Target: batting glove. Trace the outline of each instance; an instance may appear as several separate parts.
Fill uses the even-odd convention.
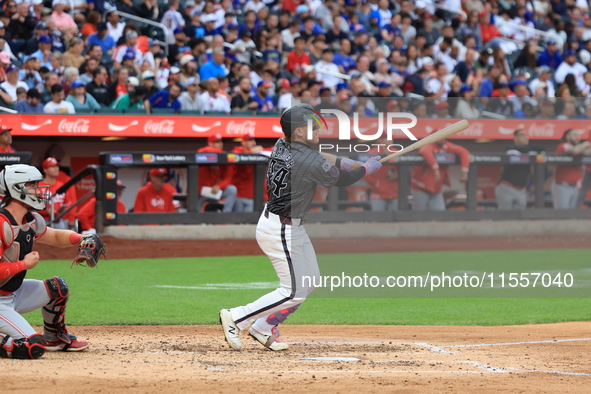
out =
[[[372,157],[365,162],[362,166],[365,167],[366,171],[366,175],[368,175],[372,174],[376,172],[382,167],[382,163],[379,160],[382,158],[379,156],[374,156],[376,157]]]
[[[340,161],[340,167],[339,169],[343,171],[349,171],[355,165],[362,166],[364,163],[360,161],[353,160],[348,158],[341,158]]]

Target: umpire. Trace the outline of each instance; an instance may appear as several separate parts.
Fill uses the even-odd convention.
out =
[[[277,141],[271,154],[267,175],[269,199],[258,222],[256,236],[258,244],[269,258],[280,280],[280,287],[247,305],[221,310],[219,314],[226,340],[231,348],[241,350],[240,333],[252,324],[248,334],[270,350],[285,350],[289,345],[280,342],[277,325],[285,320],[306,298],[314,290],[313,283],[309,278],[319,278],[320,274],[314,249],[303,225],[318,186],[329,187],[335,186],[342,187],[354,184],[364,176],[376,172],[382,165],[378,160],[379,156],[371,158],[365,163],[318,152],[312,148],[319,142],[318,131],[327,125],[325,119],[308,104],[300,104],[289,108],[282,114],[280,122],[284,136]],[[360,167],[351,169],[356,164]],[[312,132],[308,130],[311,124]]]

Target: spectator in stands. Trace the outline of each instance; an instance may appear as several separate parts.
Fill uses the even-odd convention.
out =
[[[541,52],[538,58],[538,66],[549,66],[552,70],[556,70],[563,61],[562,56],[558,50],[556,40],[551,39],[546,42],[546,47],[543,52]]]
[[[268,94],[268,89],[272,86],[270,82],[264,81],[258,82],[256,96],[255,94],[254,99],[258,104],[258,109],[257,107],[258,112],[265,112],[274,111],[275,107],[273,102],[271,98]]]
[[[78,221],[83,234],[92,234],[96,233],[95,227],[96,217],[96,198],[93,194],[87,201],[78,211]],[[120,179],[116,179],[117,189],[117,204],[116,213],[127,213],[127,208],[121,198],[126,187]]]
[[[73,67],[69,67],[64,70],[64,76],[63,78],[62,85],[64,88],[64,94],[69,94],[70,87],[73,82],[79,78],[79,72],[77,68]]]
[[[200,165],[199,170],[198,179],[199,183],[200,207],[209,202],[218,203],[222,200],[224,200],[223,212],[238,212],[237,195],[237,189],[235,185],[231,184],[232,180],[233,172],[232,166],[226,165],[221,166],[217,165]],[[221,134],[214,134],[208,138],[208,146],[199,149],[197,153],[225,153],[223,150],[223,140]],[[218,196],[221,190],[221,196]]]
[[[513,102],[508,98],[510,91],[508,82],[501,82],[497,85],[499,96],[491,98],[489,102],[488,100],[486,110],[506,117],[510,117],[515,113]]]
[[[51,223],[52,213],[55,220],[64,210],[68,208],[76,202],[76,192],[74,187],[70,187],[65,193],[57,194],[57,190],[61,188],[65,183],[57,179],[60,173],[60,169],[57,160],[52,157],[48,157],[42,163],[42,169],[46,178],[39,182],[39,186],[48,186],[51,194],[51,202],[46,205],[47,209],[39,212],[46,222],[48,226],[58,229],[75,229],[75,225],[77,210],[75,207],[70,211],[61,219],[55,223]]]
[[[489,12],[485,10],[479,13],[480,21],[480,34],[482,38],[483,43],[486,44],[492,41],[494,38],[503,36],[501,34],[495,25],[491,23],[491,18]]]
[[[159,91],[158,87],[155,84],[155,76],[153,72],[149,70],[143,72],[141,76],[142,78],[142,82],[144,86],[146,89],[146,95],[149,97],[155,94]]]
[[[88,18],[86,23],[84,23],[80,31],[83,37],[88,37],[97,32],[98,25],[101,21],[101,14],[96,11],[90,11],[88,14]],[[75,14],[75,19],[79,15]],[[85,5],[87,3],[83,0]]]
[[[178,12],[179,6],[179,0],[172,0],[168,2],[168,10],[164,14],[162,18],[161,23],[168,27],[168,34],[166,38],[166,43],[170,45],[175,44],[174,31],[178,28],[182,29],[185,25],[185,21],[181,14]]]
[[[582,178],[582,170],[580,165],[556,165],[555,178],[554,184],[552,190],[553,204],[555,209],[572,209],[577,208],[578,183]],[[581,141],[578,131],[574,129],[567,129],[564,133],[560,143],[557,148],[556,153],[574,156],[587,155],[591,155],[591,143],[588,141]],[[587,193],[588,187],[587,187],[583,195]]]
[[[170,86],[170,90],[164,90],[160,91],[154,95],[144,101],[144,106],[150,114],[152,108],[159,109],[173,109],[175,113],[178,113],[181,107],[181,105],[178,99],[181,93],[182,89],[179,84],[175,84]]]
[[[224,63],[225,56],[223,48],[215,48],[212,53],[212,59],[206,63],[200,68],[199,73],[200,80],[203,81],[220,76],[226,76],[226,71],[223,65]]]
[[[300,37],[301,26],[301,22],[296,19],[292,20],[287,28],[281,31],[281,37],[284,49],[284,50],[289,51],[293,50],[295,47],[295,38]],[[304,42],[305,44],[305,39]]]
[[[579,118],[579,115],[576,103],[573,98],[569,98],[562,103],[562,109],[560,115],[558,115],[556,119],[561,120],[574,120]]]
[[[17,88],[21,87],[28,91],[28,85],[24,82],[19,80],[19,70],[15,65],[10,65],[6,70],[7,80],[1,83],[0,87],[10,96],[12,104],[17,102],[17,94],[16,92]]]
[[[43,113],[43,106],[40,102],[40,93],[36,88],[32,88],[27,91],[26,96],[26,100],[18,101],[15,106],[15,110],[20,113]]]
[[[92,82],[93,78],[93,72],[98,66],[98,61],[93,58],[89,58],[81,65],[80,69],[84,71],[79,77],[80,80],[86,85],[91,82]],[[97,46],[97,48],[101,48],[99,47]]]
[[[75,80],[72,84],[66,101],[73,104],[74,108],[76,112],[91,112],[96,111],[100,109],[100,105],[93,96],[86,92],[86,88],[84,84],[81,80]]]
[[[442,62],[436,62],[435,67],[436,73],[428,80],[426,87],[426,93],[431,97],[437,97],[446,98],[451,89],[449,83],[447,82],[448,72],[447,66]]]
[[[258,109],[259,103],[252,96],[252,86],[248,77],[244,77],[240,79],[238,87],[238,93],[232,98],[231,103],[231,110],[245,111]]]
[[[86,85],[86,91],[95,98],[95,99],[100,105],[104,107],[108,107],[111,103],[108,91],[108,87],[105,82],[108,75],[106,70],[103,66],[98,66],[92,73],[93,77],[92,81]]]
[[[52,100],[51,88],[54,84],[59,83],[59,77],[55,72],[50,72],[45,75],[44,80],[44,84],[43,89],[41,92],[41,103],[44,105]]]
[[[0,126],[0,152],[5,153],[13,153],[16,151],[11,147],[12,141],[12,137],[11,133],[12,129],[5,125],[1,125],[3,126]]]
[[[43,81],[39,73],[40,66],[40,62],[37,58],[30,56],[25,56],[23,59],[22,68],[19,72],[19,80],[25,82],[29,88],[32,88]]]
[[[74,67],[79,68],[85,60],[84,56],[82,56],[84,49],[84,43],[82,39],[75,37],[69,41],[68,46],[68,50],[63,54],[62,63],[65,67]]]
[[[112,108],[119,110],[119,112],[123,112],[128,109],[145,109],[145,105],[144,103],[147,96],[146,92],[146,88],[143,86],[136,86],[127,93],[121,96],[113,103]]]
[[[100,22],[97,26],[97,33],[91,35],[88,39],[88,45],[98,45],[101,47],[103,54],[112,54],[116,46],[116,42],[110,34],[107,22]]]
[[[165,187],[168,171],[164,168],[155,168],[149,171],[150,181],[144,186],[139,189],[135,199],[133,210],[134,213],[159,212],[175,212],[175,208],[173,203],[174,197],[169,187]]]
[[[129,76],[129,70],[125,67],[121,67],[115,70],[111,83],[108,87],[108,93],[109,103],[113,102],[119,97],[127,93],[127,83]]]
[[[385,171],[379,171],[373,174],[365,176],[364,179],[370,187],[371,191],[370,200],[373,211],[394,211],[398,210],[398,173],[397,166],[385,164],[383,170]],[[387,148],[391,143],[387,138],[387,133],[383,133],[376,142],[375,145],[368,153],[381,155],[382,157],[390,153]]]
[[[251,65],[251,59],[253,52],[257,47],[255,43],[252,39],[252,34],[247,30],[243,30],[240,34],[240,39],[234,42],[234,46],[237,51],[236,57],[238,61],[247,64]]]
[[[203,111],[202,104],[199,95],[199,81],[194,77],[192,77],[187,80],[186,85],[187,91],[180,94],[179,100],[181,107],[181,111]]]
[[[48,27],[45,21],[40,20],[36,23],[34,33],[31,38],[27,40],[24,50],[27,55],[31,55],[39,49],[38,45],[38,41],[40,37],[44,35],[48,35],[49,32]]]
[[[458,101],[455,114],[457,118],[464,119],[476,119],[480,117],[480,112],[476,106],[474,96],[473,89],[471,85],[463,85],[460,90],[462,98]]]
[[[193,78],[199,82],[199,77],[197,73],[197,64],[192,55],[183,55],[180,60],[179,63],[181,66],[180,84],[185,88],[189,79]]]
[[[584,75],[587,71],[587,68],[577,61],[576,54],[572,49],[569,49],[564,52],[564,60],[559,66],[554,75],[554,78],[557,83],[560,84],[564,82],[567,75],[571,74],[575,77],[576,85],[579,90],[584,90],[585,86]]]
[[[23,2],[17,5],[16,12],[10,19],[10,22],[6,28],[6,33],[13,43],[18,43],[17,50],[20,50],[24,45],[26,40],[30,39],[35,28],[37,21],[29,14],[29,5],[27,2]]]
[[[51,87],[52,101],[48,102],[44,107],[44,113],[49,114],[75,114],[75,109],[71,102],[64,101],[64,89],[61,84],[57,83]]]
[[[62,61],[63,53],[58,51],[54,51],[50,56],[50,60],[51,68],[47,69],[55,73],[60,77],[64,74],[65,68],[66,67],[62,65]]]
[[[461,164],[461,171],[460,182],[466,183],[468,177],[468,173],[470,161],[470,155],[467,149],[455,144],[443,140],[436,143],[430,144],[419,149],[419,153],[425,159],[426,165],[416,165],[411,176],[411,186],[413,198],[413,210],[423,211],[426,210],[439,211],[446,210],[446,207],[442,192],[442,186],[445,185],[451,186],[449,170],[447,166],[440,168],[435,158],[435,154],[442,153],[452,153],[459,156]]]
[[[231,112],[230,103],[228,99],[225,96],[218,93],[219,87],[219,81],[215,78],[211,78],[204,82],[206,83],[207,90],[200,95],[201,105],[205,112],[224,112],[229,113]]]
[[[527,206],[527,192],[526,188],[527,182],[530,172],[530,165],[509,164],[504,166],[500,181],[495,190],[496,197],[499,210],[525,209]],[[513,143],[508,146],[506,150],[506,155],[526,155],[532,152],[542,152],[545,150],[543,146],[530,145],[528,136],[524,130],[519,129],[514,132]]]
[[[52,3],[53,8],[53,12],[51,16],[55,23],[58,30],[63,34],[71,37],[77,33],[78,33],[78,28],[74,20],[68,13],[64,12],[64,7],[66,3],[66,0],[53,0]]]
[[[124,23],[120,22],[120,18],[118,14],[113,11],[109,11],[106,15],[107,26],[109,33],[108,33],[113,39],[115,44],[123,34],[123,31],[125,27]]]
[[[52,38],[48,35],[42,35],[38,40],[38,45],[39,49],[30,56],[40,59],[41,67],[46,67],[51,70],[53,67],[51,62],[52,52],[51,54]]]
[[[309,55],[304,51],[306,44],[304,37],[299,36],[294,39],[294,50],[289,53],[287,60],[287,64],[285,68],[290,73],[295,77],[300,78],[305,75],[304,66],[311,64]]]
[[[115,50],[113,57],[113,64],[115,68],[121,67],[125,57],[128,53],[134,54],[132,58],[138,66],[142,64],[144,56],[141,51],[138,47],[138,33],[134,30],[129,29],[125,34],[125,44],[119,45]]]
[[[537,89],[536,87],[539,82],[545,83],[546,93],[546,97],[552,98],[555,97],[555,89],[554,84],[551,78],[551,68],[548,66],[540,66],[538,73],[538,77],[531,80],[529,84],[529,88],[532,93],[537,97],[535,93],[536,93]]]

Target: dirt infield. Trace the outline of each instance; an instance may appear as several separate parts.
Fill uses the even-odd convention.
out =
[[[546,392],[577,393],[588,392],[591,381],[591,366],[588,355],[591,351],[591,337],[588,323],[563,323],[557,324],[495,327],[373,326],[284,326],[281,333],[290,345],[290,349],[279,354],[265,350],[247,337],[243,337],[244,350],[240,352],[230,350],[223,340],[220,326],[184,326],[72,327],[72,331],[92,342],[91,350],[81,353],[49,353],[37,361],[0,360],[4,376],[15,378],[3,379],[3,391],[81,393],[229,392],[257,393],[346,392],[369,393],[514,392]],[[348,358],[333,361],[326,357]]]
[[[40,361],[0,360],[0,366],[5,376],[16,377],[3,380],[3,391],[72,393],[239,392],[253,393],[276,392],[385,392],[389,393],[494,392],[549,392],[574,393],[589,392],[591,381],[591,324],[587,322],[554,324],[492,327],[390,326],[306,326],[284,325],[281,330],[283,340],[290,344],[290,349],[280,353],[269,352],[246,336],[242,337],[244,351],[236,352],[228,349],[219,326],[131,326],[71,327],[71,331],[92,342],[89,351],[80,353],[47,353]],[[504,250],[570,248],[589,248],[591,237],[545,237],[449,238],[313,240],[317,253],[355,253],[454,250]],[[255,241],[238,240],[218,241],[130,241],[105,237],[110,258],[187,257],[262,254]],[[69,259],[70,253],[38,245],[42,259]]]

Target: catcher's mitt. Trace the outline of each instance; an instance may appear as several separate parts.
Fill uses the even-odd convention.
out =
[[[91,234],[87,235],[84,235],[78,245],[78,254],[73,261],[72,266],[76,264],[89,267],[96,267],[101,256],[106,259],[106,255],[107,247],[96,234]]]

